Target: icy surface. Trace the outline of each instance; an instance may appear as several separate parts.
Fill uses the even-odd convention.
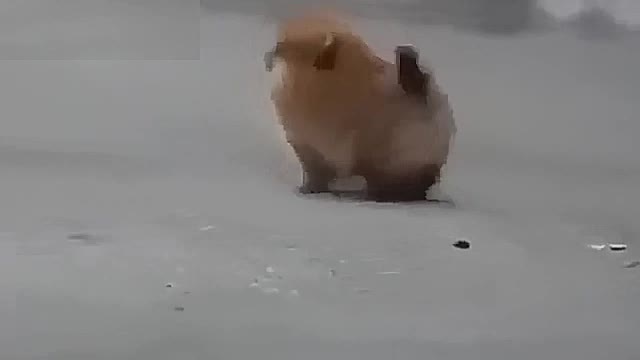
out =
[[[487,37],[440,28],[410,26],[394,20],[361,21],[357,24],[381,53],[391,54],[396,43],[414,42],[434,67],[453,104],[460,131],[442,190],[457,206],[419,205],[378,205],[320,197],[297,197],[298,167],[281,143],[267,96],[271,75],[264,72],[261,55],[273,44],[273,25],[264,17],[219,12],[201,14],[201,61],[24,61],[0,63],[0,288],[0,358],[10,360],[203,360],[430,359],[475,360],[552,359],[575,360],[636,359],[640,353],[640,271],[624,265],[638,259],[640,224],[640,101],[640,40],[632,37],[613,42],[590,42],[559,32],[517,37]],[[625,253],[591,250],[589,244],[627,244]],[[462,238],[472,245],[464,251],[451,245]]]

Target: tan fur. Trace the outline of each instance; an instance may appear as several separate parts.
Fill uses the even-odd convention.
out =
[[[330,13],[313,14],[286,22],[279,29],[278,40],[283,51],[279,54],[283,62],[282,81],[273,88],[271,97],[289,143],[307,146],[318,152],[337,172],[339,176],[363,175],[369,181],[372,176],[399,177],[408,176],[427,165],[434,165],[439,170],[446,163],[451,141],[456,131],[451,109],[446,95],[441,92],[432,74],[429,84],[427,104],[406,95],[398,84],[395,65],[377,57],[364,41],[349,28],[348,24]],[[334,38],[338,43],[335,67],[330,70],[320,70],[313,66],[314,61],[326,46],[328,36]]]

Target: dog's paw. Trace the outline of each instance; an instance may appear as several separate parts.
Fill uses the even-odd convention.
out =
[[[297,187],[297,192],[300,194],[304,195],[315,194],[328,193],[329,191],[328,187],[313,186],[306,184]]]

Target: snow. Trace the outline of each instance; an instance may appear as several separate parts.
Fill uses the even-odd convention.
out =
[[[411,42],[420,48],[451,98],[460,131],[441,191],[455,201],[455,205],[385,205],[295,195],[299,168],[280,139],[267,93],[273,75],[265,72],[261,56],[273,43],[273,24],[266,17],[228,12],[202,12],[200,60],[105,60],[5,61],[0,64],[0,170],[0,358],[9,360],[314,359],[508,359],[630,359],[640,353],[639,271],[624,265],[638,259],[640,206],[639,90],[640,39],[632,36],[615,41],[588,41],[562,31],[511,37],[489,37],[445,28],[408,25],[396,19],[358,20],[357,25],[380,52],[390,54],[396,43]],[[123,59],[144,57],[135,39],[110,53]],[[589,244],[627,244],[627,251],[593,250]],[[451,246],[462,238],[472,245],[466,250]]]

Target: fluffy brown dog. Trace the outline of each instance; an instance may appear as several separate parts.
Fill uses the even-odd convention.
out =
[[[430,69],[390,63],[377,57],[365,42],[351,30],[347,23],[328,13],[309,15],[285,22],[280,26],[277,45],[264,55],[267,68],[271,72],[274,60],[283,60],[282,82],[273,88],[271,97],[287,140],[298,157],[303,170],[303,183],[299,190],[303,193],[329,192],[329,182],[337,178],[358,175],[366,178],[368,199],[379,201],[402,201],[425,200],[427,190],[439,180],[441,171],[447,160],[450,144],[456,132],[456,128],[447,96],[441,92]],[[405,52],[396,57],[412,60]]]

